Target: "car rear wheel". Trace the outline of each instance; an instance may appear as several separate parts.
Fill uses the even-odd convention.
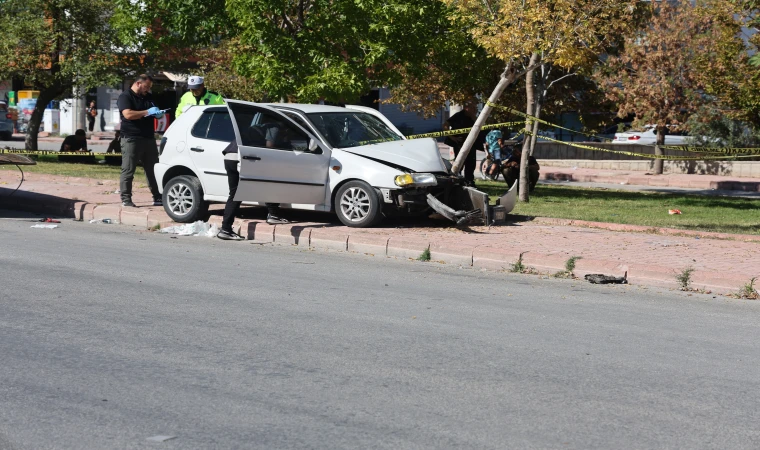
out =
[[[382,218],[382,210],[379,196],[375,189],[365,182],[356,180],[347,183],[340,187],[335,197],[336,201],[335,210],[341,222],[347,226],[352,227],[369,227],[379,222]]]
[[[197,177],[188,175],[183,175],[171,179],[164,188],[163,193],[163,200],[164,208],[167,213],[174,221],[182,223],[188,223],[203,219],[208,211],[208,203],[203,198],[203,191],[201,183]]]
[[[5,140],[3,141],[8,141],[12,140],[12,133],[10,132],[4,132],[0,135],[0,139]]]

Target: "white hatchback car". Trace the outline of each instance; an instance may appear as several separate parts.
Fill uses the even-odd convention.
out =
[[[488,210],[488,196],[471,188],[463,188],[463,178],[451,174],[433,139],[409,140],[378,111],[360,106],[341,107],[303,104],[260,104],[230,100],[226,105],[206,106],[190,106],[170,127],[161,141],[159,163],[155,165],[155,175],[162,193],[165,210],[177,222],[192,222],[206,215],[209,202],[225,202],[229,192],[222,151],[233,140],[237,141],[241,159],[239,184],[235,199],[250,204],[279,203],[284,207],[322,211],[334,211],[346,226],[366,227],[377,223],[384,215],[396,213],[424,213],[432,208],[447,217],[460,223]],[[271,148],[270,131],[274,126],[280,137]]]

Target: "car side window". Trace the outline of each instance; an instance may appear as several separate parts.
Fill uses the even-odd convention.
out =
[[[202,114],[191,130],[192,136],[200,138],[206,138],[210,122],[214,113],[206,111]]]
[[[228,112],[214,112],[208,127],[207,139],[222,141],[227,142],[231,142],[235,140],[235,135],[230,116]]]
[[[307,151],[309,138],[283,117],[265,110],[246,105],[231,103],[230,107],[233,112],[240,134],[242,145],[283,150],[296,150]]]

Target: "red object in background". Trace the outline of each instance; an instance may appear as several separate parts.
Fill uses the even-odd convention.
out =
[[[682,214],[680,210],[676,209],[672,209],[667,212],[671,215],[680,215]]]
[[[156,118],[154,120],[154,131],[163,133],[164,132],[168,129],[170,122],[170,120],[168,114],[164,114],[160,119]]]

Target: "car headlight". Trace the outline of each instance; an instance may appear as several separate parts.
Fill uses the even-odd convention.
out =
[[[438,184],[436,178],[433,174],[425,173],[414,173],[410,174],[405,174],[396,176],[394,181],[397,186],[404,187],[410,187],[415,186],[419,187],[424,186],[434,186]]]

